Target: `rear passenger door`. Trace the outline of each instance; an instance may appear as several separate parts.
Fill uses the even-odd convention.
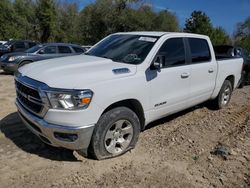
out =
[[[186,52],[183,38],[178,37],[176,38],[171,38],[166,40],[160,48],[156,56],[156,57],[162,57],[162,68],[159,70],[150,70],[146,72],[147,79],[149,83],[150,89],[150,95],[151,109],[153,109],[150,114],[153,116],[149,119],[155,119],[160,118],[171,113],[173,113],[183,109],[189,106],[188,101],[189,97],[190,79],[190,68],[186,61]]]
[[[211,96],[213,92],[215,86],[217,69],[217,65],[216,60],[212,60],[211,49],[210,51],[211,45],[209,48],[209,44],[206,39],[198,38],[187,38],[185,39],[189,47],[188,49],[189,51],[189,58],[191,66],[190,83],[190,105],[195,105],[205,101],[208,100]]]
[[[69,46],[67,46],[59,45],[58,48],[58,54],[60,57],[73,55],[73,52]]]

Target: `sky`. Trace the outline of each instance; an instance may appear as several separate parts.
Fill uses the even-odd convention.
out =
[[[237,23],[242,22],[247,18],[250,17],[250,0],[142,0],[145,2],[149,3],[153,5],[155,11],[165,10],[166,9],[172,12],[175,12],[178,19],[181,27],[184,27],[186,18],[190,17],[191,13],[195,10],[200,10],[205,12],[210,18],[212,22],[215,27],[222,26],[231,36],[235,30]],[[91,3],[95,2],[95,0],[72,0],[77,2],[82,8]]]

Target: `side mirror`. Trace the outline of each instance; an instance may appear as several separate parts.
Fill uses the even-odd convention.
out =
[[[156,70],[158,70],[162,68],[163,66],[164,58],[165,57],[161,55],[157,55],[154,60],[151,66],[151,69]]]

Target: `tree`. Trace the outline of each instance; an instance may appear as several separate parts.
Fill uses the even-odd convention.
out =
[[[174,32],[179,31],[179,25],[176,15],[171,12],[170,12],[167,10],[162,10],[164,11],[160,11],[157,16],[155,22],[155,28],[156,26],[157,30],[162,31]]]
[[[117,32],[136,31],[148,30],[149,31],[157,30],[160,31],[178,31],[179,27],[176,15],[167,11],[162,11],[158,13],[153,11],[152,6],[145,4],[141,4],[141,1],[137,0],[97,0],[96,3],[90,5],[86,7],[80,12],[79,19],[79,24],[80,42],[88,44],[93,44],[109,34]]]
[[[184,31],[187,32],[200,34],[209,35],[212,33],[213,27],[209,17],[203,12],[201,11],[194,11],[193,13],[192,11],[191,17],[186,20]]]
[[[18,28],[18,34],[19,38],[26,39],[37,39],[37,37],[35,29],[36,28],[35,21],[35,5],[33,0],[15,0],[13,3],[13,7],[16,14],[17,14],[15,22]]]
[[[55,1],[53,0],[38,0],[36,10],[36,16],[38,20],[38,24],[40,29],[40,41],[44,43],[45,42],[47,42],[53,35],[55,30],[56,24],[56,16]]]
[[[0,36],[2,40],[7,40],[11,38],[17,38],[19,37],[18,32],[17,28],[16,30],[17,23],[16,25],[16,20],[17,16],[13,8],[13,6],[10,0],[1,0],[0,3],[0,13],[1,11],[0,18]]]
[[[218,27],[214,28],[209,17],[203,12],[201,11],[194,11],[193,13],[192,11],[191,17],[186,20],[184,31],[187,32],[193,33],[202,34],[209,36],[213,44],[216,45],[230,44],[231,42],[229,35],[226,32],[222,27]]]
[[[214,28],[210,36],[211,38],[211,42],[212,40],[213,45],[223,45],[228,44],[228,45],[232,43],[231,40],[229,36],[226,32],[222,27],[216,27],[218,28]]]
[[[65,3],[63,4],[58,6],[57,9],[57,22],[55,40],[59,42],[63,42],[76,43],[78,42],[78,22],[79,16],[78,11],[78,7],[76,3]]]
[[[235,41],[235,44],[243,48],[245,48],[250,54],[250,18],[247,18],[243,23],[239,23],[237,26],[236,32],[234,37]]]

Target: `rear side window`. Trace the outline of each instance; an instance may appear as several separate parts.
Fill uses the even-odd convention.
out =
[[[72,47],[76,53],[83,53],[85,51],[83,49],[76,47]]]
[[[185,65],[186,61],[185,60],[185,54],[184,43],[182,38],[171,38],[173,39],[168,39],[162,46],[159,51],[158,54],[159,55],[162,57],[163,61],[162,60],[163,65],[161,66],[166,67],[176,66]]]
[[[59,53],[72,53],[71,49],[67,46],[58,46]]]
[[[24,49],[25,47],[25,43],[23,42],[17,42],[14,44],[14,48],[17,49]]]
[[[211,56],[209,47],[207,42],[208,41],[204,39],[192,38],[188,38],[189,43],[190,47],[191,53],[192,62],[195,63],[206,62],[211,60]]]
[[[36,45],[36,43],[32,42],[30,42],[28,43],[29,47],[30,48]]]
[[[45,47],[43,50],[43,53],[46,54],[56,54],[56,46],[47,46],[49,47]]]

